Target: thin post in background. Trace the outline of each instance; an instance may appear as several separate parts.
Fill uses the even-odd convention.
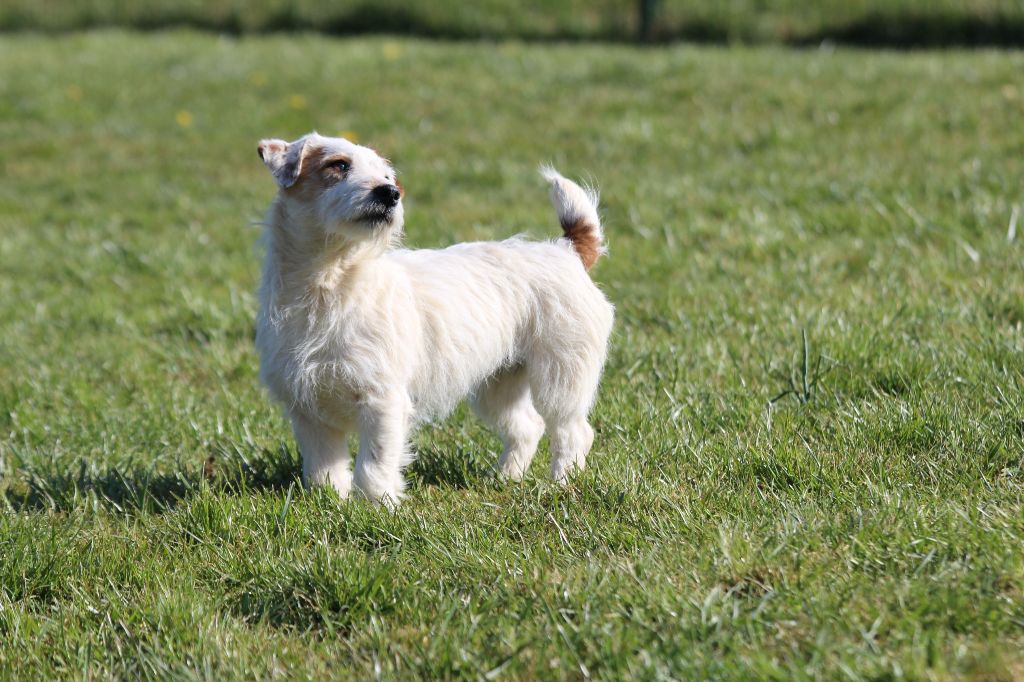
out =
[[[639,40],[642,42],[652,42],[654,39],[655,25],[655,19],[657,0],[639,0]]]

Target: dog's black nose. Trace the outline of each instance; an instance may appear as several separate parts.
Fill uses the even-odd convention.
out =
[[[401,191],[397,186],[388,184],[375,187],[372,193],[375,200],[380,203],[388,207],[392,207],[397,204],[401,197]]]

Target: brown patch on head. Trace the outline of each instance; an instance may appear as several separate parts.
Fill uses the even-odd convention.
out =
[[[336,161],[347,160],[343,155],[330,153],[320,145],[306,145],[302,155],[302,160],[298,174],[293,184],[283,189],[288,195],[304,201],[314,201],[321,192],[340,181],[344,175],[330,165]]]
[[[601,254],[601,242],[598,231],[594,226],[581,217],[571,223],[563,222],[562,226],[566,237],[572,244],[580,258],[586,270],[590,269],[598,259]]]

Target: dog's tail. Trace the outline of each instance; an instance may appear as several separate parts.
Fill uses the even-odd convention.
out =
[[[550,185],[550,196],[557,213],[566,238],[572,245],[579,256],[585,268],[589,270],[603,253],[607,250],[604,243],[602,228],[598,214],[599,194],[595,188],[588,186],[584,188],[560,175],[555,169],[549,166],[542,166],[540,172]]]

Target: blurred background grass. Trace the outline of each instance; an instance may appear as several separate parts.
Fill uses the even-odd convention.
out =
[[[149,29],[188,27],[232,33],[250,33],[301,30],[337,34],[390,33],[454,39],[615,40],[691,41],[808,44],[830,41],[853,44],[898,46],[987,45],[1024,46],[1024,0],[817,0],[809,3],[796,0],[655,0],[649,27],[642,28],[643,0],[526,0],[514,4],[501,0],[480,0],[470,3],[442,0],[426,3],[413,0],[251,0],[148,0],[5,0],[0,6],[0,30],[66,31],[102,27]]]

